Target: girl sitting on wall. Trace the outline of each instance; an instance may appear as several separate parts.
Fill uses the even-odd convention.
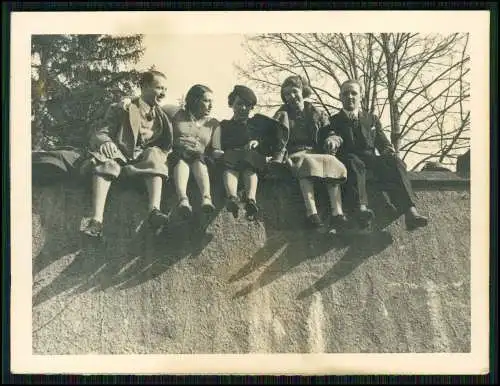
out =
[[[322,227],[323,223],[317,211],[314,187],[314,181],[319,180],[326,184],[330,200],[331,212],[329,224],[332,228],[339,229],[345,228],[347,224],[347,219],[343,214],[340,185],[346,181],[347,174],[346,167],[333,154],[342,143],[342,139],[334,135],[324,138],[322,129],[328,125],[329,121],[325,113],[317,108],[311,103],[303,100],[311,94],[311,90],[306,80],[298,76],[289,76],[283,83],[281,87],[281,96],[284,103],[275,114],[274,118],[285,125],[289,130],[287,146],[287,157],[285,161],[290,167],[293,174],[298,178],[306,209],[306,218],[308,225],[314,228]]]
[[[245,207],[247,217],[252,218],[260,211],[256,201],[256,195],[259,176],[265,172],[267,165],[267,156],[275,153],[280,143],[279,123],[261,114],[256,114],[249,119],[249,114],[257,103],[257,97],[251,89],[242,85],[236,85],[228,97],[228,104],[233,110],[232,119],[220,121],[220,130],[216,131],[217,143],[221,143],[218,153],[222,155],[223,173],[223,180],[227,198],[226,207],[237,218],[239,214],[238,185],[240,176],[242,176],[245,190]]]
[[[173,168],[174,182],[179,203],[179,209],[184,216],[188,216],[193,212],[187,193],[187,186],[191,171],[200,190],[202,201],[201,205],[204,212],[209,213],[215,209],[212,200],[209,175],[206,162],[213,145],[212,139],[214,131],[219,127],[219,122],[210,115],[212,107],[212,90],[204,85],[196,84],[189,89],[185,99],[185,107],[179,110],[174,116],[172,121],[173,127],[173,150],[169,158],[169,166]]]

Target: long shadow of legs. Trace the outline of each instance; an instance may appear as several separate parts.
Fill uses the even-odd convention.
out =
[[[40,290],[33,298],[33,306],[36,306],[60,294],[69,290],[73,290],[82,285],[89,280],[105,266],[106,262],[101,258],[100,245],[95,243],[77,251],[73,260],[51,283]]]
[[[298,299],[303,299],[333,284],[342,278],[348,275],[368,258],[381,252],[387,248],[393,241],[392,236],[389,232],[383,231],[379,231],[368,234],[356,236],[356,240],[353,240],[348,250],[345,254],[323,277],[309,288],[298,294]]]
[[[266,244],[252,257],[251,261],[244,266],[236,273],[230,277],[229,282],[230,283],[234,282],[248,275],[252,272],[258,269],[262,266],[269,260],[281,249],[287,246],[288,240],[286,236],[281,232],[276,232],[267,237]]]
[[[234,295],[235,298],[247,295],[254,291],[267,285],[279,278],[298,265],[307,260],[313,259],[318,256],[322,255],[333,248],[340,248],[345,246],[345,239],[328,234],[323,234],[313,231],[306,231],[301,233],[291,232],[287,232],[284,240],[282,240],[276,245],[282,245],[283,250],[279,257],[271,264],[264,271],[257,279],[255,283],[248,285]],[[259,261],[264,261],[270,259],[272,255],[265,258],[265,246]],[[242,269],[248,271],[250,267],[245,267]]]
[[[204,215],[198,212],[201,198],[195,183],[191,180],[187,190],[193,199],[193,205],[196,209],[190,220],[184,220],[178,216],[176,195],[173,185],[168,183],[163,191],[163,207],[169,218],[168,223],[160,233],[156,234],[144,223],[139,233],[127,228],[128,236],[125,242],[120,242],[121,246],[113,245],[113,237],[109,238],[110,245],[106,249],[107,266],[85,284],[79,287],[78,292],[84,292],[89,290],[100,291],[113,287],[117,289],[124,289],[133,287],[158,277],[177,262],[189,256],[198,256],[211,240],[211,235],[206,233],[207,229],[218,213],[218,209],[210,215]],[[119,228],[118,224],[109,228],[115,229]],[[119,237],[119,230],[115,236]]]
[[[221,210],[221,205],[223,194],[216,189],[212,189],[214,203],[217,207],[212,214],[204,214],[200,212],[201,197],[197,185],[190,179],[188,186],[188,192],[194,207],[198,208],[190,219],[186,220],[179,217],[176,209],[176,204],[172,206],[168,214],[170,218],[169,223],[163,230],[161,234],[155,237],[143,238],[141,243],[136,243],[135,247],[130,249],[129,254],[132,263],[126,269],[121,271],[115,278],[113,282],[117,289],[124,289],[133,287],[157,277],[177,262],[185,258],[197,258],[214,237],[207,230]],[[177,203],[174,188],[170,185],[164,194],[169,197],[165,201]],[[210,175],[212,187],[216,187],[214,180],[217,176],[214,172],[214,175]]]
[[[212,239],[212,235],[206,233],[206,227],[209,225],[201,219],[195,217],[192,221],[180,222],[176,222],[175,225],[165,230],[165,234],[161,238],[157,238],[155,243],[151,244],[150,248],[145,248],[141,255],[136,256],[136,263],[130,267],[117,278],[118,283],[116,288],[121,289],[131,288],[160,275],[164,272],[171,266],[182,259],[189,257],[194,258],[199,255]]]
[[[76,240],[70,237],[76,233],[76,230],[72,230],[71,235],[69,231],[66,237],[58,238],[52,237],[46,242],[43,248],[33,261],[33,275],[37,274],[56,260],[62,257],[78,252],[80,246]],[[55,235],[58,232],[54,232]]]
[[[273,197],[279,188],[280,200],[262,200],[262,208],[265,215],[263,221],[267,238],[265,245],[255,253],[251,260],[229,279],[229,282],[234,282],[255,271],[264,269],[253,283],[246,286],[235,294],[235,298],[247,295],[279,278],[295,267],[303,262],[324,254],[333,248],[342,248],[347,244],[342,236],[328,233],[326,228],[319,231],[308,229],[305,221],[306,213],[300,189],[296,180],[292,179],[285,185],[282,180],[269,179],[263,187],[262,194],[266,197]],[[326,189],[319,183],[316,188],[318,209],[326,221],[329,213],[329,199]]]
[[[178,261],[190,255],[197,256],[211,240],[210,236],[204,232],[210,221],[205,218],[205,223],[195,217],[192,221],[186,222],[172,221],[162,234],[156,235],[146,227],[136,234],[133,229],[127,229],[128,233],[125,238],[121,235],[121,242],[116,242],[119,233],[125,230],[111,227],[105,242],[100,242],[83,238],[82,248],[78,250],[72,262],[48,285],[39,291],[33,299],[33,305],[38,305],[61,293],[72,290],[72,295],[86,292],[90,290],[101,291],[113,287],[120,289],[133,287],[159,276]]]
[[[372,200],[373,204],[372,204],[375,209],[376,218],[373,226],[373,230],[378,232],[382,231],[390,225],[395,221],[403,214],[398,207],[394,206],[389,196],[386,192],[380,192],[376,193],[373,193]]]
[[[144,270],[154,262],[157,257],[162,252],[161,241],[150,232],[143,230],[140,233],[132,235],[127,243],[119,249],[108,246],[101,255],[106,262],[105,266],[89,280],[85,283],[79,286],[74,292],[81,293],[91,290],[96,291],[102,291],[112,287],[120,285],[129,278]]]
[[[142,185],[125,182],[112,185],[105,218],[105,242],[96,242],[80,236],[79,231],[80,220],[88,208],[89,193],[80,186],[75,188],[62,184],[58,187],[50,186],[34,194],[33,201],[34,212],[38,214],[34,221],[34,230],[40,234],[34,234],[35,254],[41,246],[41,250],[33,262],[33,270],[35,275],[60,257],[66,256],[72,260],[59,275],[33,297],[33,304],[38,305],[61,293],[71,290],[73,294],[85,292],[89,290],[104,290],[113,286],[122,285],[133,286],[156,277],[177,261],[189,255],[198,256],[210,240],[210,235],[206,234],[206,230],[217,213],[210,216],[194,217],[190,223],[182,224],[173,216],[172,221],[165,231],[159,235],[155,235],[146,227],[139,233],[135,234],[135,224],[139,223],[144,213],[141,209],[144,205],[144,189]],[[175,203],[173,188],[167,184],[163,197],[167,203]],[[123,190],[132,190],[124,195]]]
[[[65,181],[58,181],[53,184],[38,184],[33,187],[32,207],[33,225],[33,235],[32,244],[34,253],[38,253],[33,260],[33,275],[37,274],[55,261],[64,256],[76,253],[80,248],[79,240],[73,236],[78,233],[79,222],[83,213],[83,209],[81,205],[83,195],[80,189],[75,189],[74,185]],[[38,250],[43,245],[40,251]]]

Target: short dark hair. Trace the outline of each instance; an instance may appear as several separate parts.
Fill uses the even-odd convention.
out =
[[[191,87],[187,93],[185,99],[185,109],[188,111],[192,112],[193,107],[195,106],[198,101],[202,98],[205,92],[213,92],[208,86],[200,84],[196,84]]]
[[[238,95],[244,102],[244,103],[253,108],[257,103],[257,98],[254,92],[249,88],[243,85],[236,85],[228,96],[228,107],[232,107]]]
[[[145,72],[141,75],[139,82],[140,87],[143,87],[152,83],[154,79],[155,76],[159,76],[164,78],[167,79],[166,75],[163,73],[159,71],[154,70],[150,70]]]
[[[353,79],[349,79],[343,82],[340,87],[340,91],[341,93],[345,85],[350,84],[357,84],[359,87],[361,94],[363,91],[363,86],[361,82],[357,79],[351,78]]]

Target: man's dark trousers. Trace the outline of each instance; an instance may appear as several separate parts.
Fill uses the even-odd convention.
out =
[[[368,206],[368,198],[366,181],[367,179],[367,170],[375,178],[378,186],[389,194],[391,203],[397,208],[400,213],[405,213],[410,207],[414,205],[415,200],[410,180],[407,175],[406,166],[403,161],[396,156],[391,154],[378,156],[370,152],[362,153],[348,153],[338,157],[344,164],[347,169],[348,177],[343,189],[346,203],[348,203],[355,208],[359,208],[360,204]]]

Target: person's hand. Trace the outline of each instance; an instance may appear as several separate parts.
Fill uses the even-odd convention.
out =
[[[333,154],[334,154],[337,152],[338,148],[338,141],[332,138],[330,138],[326,140],[325,145],[325,149],[328,153]]]
[[[104,154],[107,157],[111,159],[115,157],[115,156],[118,152],[118,149],[115,143],[114,143],[110,141],[103,143],[100,147],[100,152]]]
[[[256,140],[251,140],[247,145],[247,150],[255,149],[255,148],[259,146],[259,142]]]
[[[128,109],[128,108],[132,101],[130,98],[126,97],[122,99],[118,102],[118,106],[123,109],[125,110]]]
[[[213,157],[216,159],[220,158],[224,153],[224,151],[223,150],[215,149],[213,152]]]

